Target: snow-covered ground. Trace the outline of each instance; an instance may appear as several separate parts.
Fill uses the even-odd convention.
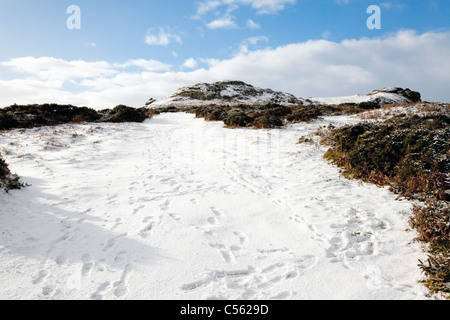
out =
[[[347,103],[354,103],[358,104],[364,102],[374,101],[377,100],[383,102],[394,103],[392,102],[399,103],[409,103],[410,101],[406,98],[398,94],[385,92],[378,92],[380,93],[361,95],[344,96],[340,97],[316,98],[309,99],[315,103],[324,104],[328,104],[337,105]]]
[[[422,276],[417,264],[424,256],[419,244],[412,242],[415,234],[406,230],[410,202],[395,200],[395,195],[383,188],[344,179],[336,168],[321,158],[326,149],[315,144],[296,144],[299,138],[330,122],[337,125],[357,121],[350,117],[327,118],[310,124],[298,124],[280,130],[224,129],[222,123],[196,119],[190,114],[161,114],[141,124],[103,124],[69,125],[23,131],[16,130],[0,135],[0,146],[12,171],[19,174],[31,187],[0,196],[0,299],[351,299],[428,299],[426,289],[417,282]]]

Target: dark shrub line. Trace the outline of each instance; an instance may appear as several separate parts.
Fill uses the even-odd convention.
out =
[[[367,102],[359,104],[355,104],[351,103],[338,105],[282,105],[275,103],[269,103],[258,105],[250,105],[222,106],[214,105],[195,107],[184,109],[182,111],[193,113],[199,118],[203,118],[207,121],[223,121],[226,126],[230,128],[243,127],[252,127],[256,129],[266,129],[282,127],[287,124],[312,121],[324,116],[343,115],[347,115],[359,113],[371,109],[378,109],[382,106],[373,102]],[[161,112],[171,112],[166,109],[156,109]]]
[[[57,125],[69,123],[96,122],[111,122],[115,123],[122,122],[142,122],[154,115],[152,110],[145,108],[138,109],[122,105],[119,105],[112,109],[107,109],[98,111],[87,107],[78,107],[70,105],[46,104],[40,105],[14,105],[0,109],[0,130],[6,130],[18,128],[28,128]]]

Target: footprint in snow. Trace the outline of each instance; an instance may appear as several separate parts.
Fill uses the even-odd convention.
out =
[[[233,232],[234,235],[239,238],[240,244],[246,244],[250,241],[249,240],[248,236],[243,233],[237,232]]]
[[[220,244],[210,243],[209,246],[219,251],[219,252],[224,260],[228,263],[235,262],[236,257],[231,249],[222,244]]]
[[[151,222],[140,231],[139,234],[142,238],[146,238],[150,237],[151,234],[155,226],[155,223],[153,222]]]
[[[83,276],[85,276],[89,274],[92,269],[93,265],[93,263],[89,254],[87,253],[82,255],[81,260],[83,263],[81,270],[82,277]]]
[[[49,296],[55,291],[56,287],[55,285],[48,285],[50,286],[46,286],[42,288],[42,294],[45,296]]]
[[[110,282],[107,281],[107,282],[102,283],[97,289],[97,291],[91,295],[91,299],[96,300],[102,300],[103,298],[102,293],[107,290],[110,286]]]
[[[172,219],[176,221],[180,221],[181,220],[181,216],[177,214],[169,214],[169,215]]]
[[[210,209],[214,214],[216,217],[220,217],[223,216],[223,213],[219,210],[214,207],[210,207]]]
[[[114,283],[113,286],[114,290],[114,294],[116,298],[121,298],[127,294],[128,292],[127,278],[129,273],[131,272],[131,269],[130,265],[126,265],[122,273],[120,280]]]
[[[36,285],[37,284],[41,283],[47,276],[48,275],[47,271],[43,270],[41,270],[38,275],[32,282],[32,283]]]
[[[112,238],[107,241],[103,249],[103,251],[107,251],[114,247],[117,241],[118,240],[127,236],[129,234],[125,233],[118,236]]]
[[[171,204],[171,200],[167,199],[164,203],[160,205],[161,210],[165,211],[168,210]]]

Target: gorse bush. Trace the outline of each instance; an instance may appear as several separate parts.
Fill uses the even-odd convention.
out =
[[[281,127],[290,123],[309,122],[317,119],[323,116],[354,114],[359,113],[371,108],[380,108],[379,104],[373,103],[330,105],[282,105],[275,103],[265,103],[267,104],[223,106],[212,105],[208,106],[194,107],[188,112],[194,113],[199,118],[203,118],[208,121],[223,121],[227,127],[235,128],[236,127],[253,127],[257,129],[267,129]]]
[[[429,288],[432,293],[441,293],[446,294],[450,299],[450,208],[447,203],[432,201],[426,207],[415,205],[413,208],[413,213],[409,222],[411,226],[417,230],[419,235],[416,240],[427,244],[430,254],[425,262],[420,261],[419,265],[428,279],[421,281]]]
[[[119,123],[126,122],[142,122],[148,119],[148,113],[145,112],[146,108],[137,109],[123,105],[119,105],[112,109],[108,109],[100,111],[103,115],[100,121],[107,122]]]
[[[75,107],[70,105],[44,104],[42,105],[15,105],[0,109],[0,130],[6,130],[16,128],[31,128],[36,126],[55,125],[74,122],[93,122],[99,120],[102,116],[96,111],[86,107]]]
[[[416,240],[427,244],[430,255],[425,262],[420,261],[420,266],[427,278],[424,283],[432,293],[441,293],[450,297],[450,222],[450,117],[446,115],[420,116],[415,115],[410,117],[400,116],[383,122],[371,123],[361,123],[332,130],[324,143],[332,145],[324,157],[330,160],[342,168],[346,177],[360,179],[381,185],[388,185],[396,192],[407,198],[417,199],[425,202],[425,206],[414,205],[409,223],[419,234]]]
[[[440,116],[407,118],[403,117],[397,117],[381,123],[362,123],[351,126],[347,126],[334,130],[332,134],[333,145],[324,156],[344,168],[347,173],[353,177],[380,184],[389,184],[398,192],[408,197],[418,193],[428,195],[433,194],[440,200],[450,200],[448,191],[449,187],[445,177],[450,174],[450,116]],[[378,180],[374,182],[375,175]]]
[[[24,187],[24,185],[20,180],[20,178],[16,175],[11,173],[6,162],[0,156],[0,190],[3,190],[7,192],[14,189],[19,189],[23,187]]]
[[[247,127],[253,125],[254,118],[247,115],[247,113],[243,111],[239,110],[237,110],[228,115],[228,116],[224,121],[225,125],[232,127]]]
[[[0,108],[0,130],[7,130],[17,128],[31,128],[35,127],[57,125],[69,123],[98,122],[142,122],[153,116],[155,112],[145,108],[136,109],[131,107],[120,105],[112,109],[107,109],[99,111],[85,107],[77,107],[70,105],[46,104],[40,105],[14,105],[4,108]]]

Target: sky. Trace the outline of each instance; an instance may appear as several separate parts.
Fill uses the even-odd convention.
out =
[[[182,86],[222,80],[241,80],[255,86],[288,92],[300,97],[329,97],[368,93],[375,89],[394,86],[412,89],[421,92],[424,100],[450,103],[450,0],[199,0],[195,1],[179,0],[154,1],[150,0],[94,0],[0,0],[0,105],[54,102],[88,106],[97,109],[107,108],[122,104],[139,107],[151,98],[163,98]]]

